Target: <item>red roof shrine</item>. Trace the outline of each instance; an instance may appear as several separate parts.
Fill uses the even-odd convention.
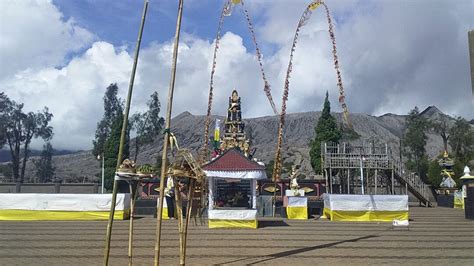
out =
[[[265,167],[249,159],[236,149],[234,148],[228,150],[218,157],[212,161],[204,165],[202,169],[206,171],[264,171]]]

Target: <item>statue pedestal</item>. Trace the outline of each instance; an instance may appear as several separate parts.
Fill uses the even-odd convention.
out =
[[[287,217],[289,219],[296,219],[301,220],[301,219],[305,220],[308,219],[308,201],[307,197],[301,196],[286,196],[287,200],[287,207],[286,205]]]

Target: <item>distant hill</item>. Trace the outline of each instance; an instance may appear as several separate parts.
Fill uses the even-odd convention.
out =
[[[11,154],[9,150],[7,149],[3,149],[1,150],[0,151],[0,163],[5,162],[9,162],[11,159]],[[79,152],[81,151],[73,150],[54,150],[53,156],[54,155],[56,156],[63,155],[73,154]],[[40,150],[30,150],[31,156],[40,156],[42,151]]]
[[[300,172],[308,177],[312,177],[312,171],[309,161],[309,144],[314,135],[314,127],[321,112],[307,112],[287,114],[283,154],[284,161],[302,165]],[[392,150],[393,155],[398,157],[400,137],[404,134],[406,115],[387,114],[380,116],[374,116],[365,114],[355,113],[350,115],[356,132],[361,136],[360,140],[372,138],[381,143],[387,143]],[[255,157],[266,163],[273,159],[276,146],[278,120],[276,116],[266,116],[252,119],[244,119],[246,125],[245,129],[252,142],[252,147],[256,148]],[[100,174],[100,164],[89,150],[71,154],[55,156],[53,158],[56,168],[56,175],[64,180],[96,180]],[[205,116],[192,114],[188,112],[184,112],[173,118],[171,123],[173,132],[178,139],[180,147],[185,147],[195,152],[201,147]],[[156,137],[155,141],[151,144],[142,148],[138,158],[139,164],[156,162],[156,157],[161,157],[162,141],[162,135]],[[428,143],[426,148],[429,158],[435,158],[441,151],[443,146],[441,137],[432,133],[428,133]],[[437,120],[441,116],[446,116],[438,108],[431,106],[420,113],[428,120]],[[30,162],[27,168],[27,175],[33,175],[34,170]],[[338,122],[342,124],[342,115],[338,113],[333,113]],[[133,148],[131,151],[133,157]]]

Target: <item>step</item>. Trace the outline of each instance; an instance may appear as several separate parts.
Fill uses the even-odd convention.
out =
[[[135,203],[135,207],[152,207],[156,208],[157,204],[157,200],[156,199],[152,200],[146,199],[137,199]]]
[[[134,209],[135,215],[155,215],[156,211],[156,208],[154,207],[137,207]]]

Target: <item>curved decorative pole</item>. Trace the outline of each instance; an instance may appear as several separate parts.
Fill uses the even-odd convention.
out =
[[[203,165],[208,159],[208,151],[209,133],[209,129],[211,121],[211,112],[213,99],[214,79],[215,72],[217,61],[217,54],[219,46],[219,42],[221,37],[221,31],[224,21],[225,14],[226,12],[226,8],[230,5],[230,1],[227,1],[223,8],[219,19],[213,56],[213,60],[210,79],[209,92],[207,110],[206,116],[205,125],[203,144],[199,160]]]
[[[329,9],[325,3],[322,1],[319,3],[324,6],[328,23],[328,30],[332,45],[333,51],[332,50],[333,55],[334,65],[336,71],[337,81],[338,79],[337,85],[339,89],[339,102],[343,110],[343,117],[347,124],[349,129],[353,129],[352,123],[349,115],[349,111],[346,103],[345,102],[345,93],[341,76],[338,56],[337,55],[336,44],[332,21]]]
[[[128,119],[133,88],[136,71],[138,60],[139,52],[145,21],[146,14],[148,6],[148,0],[144,0],[144,4],[142,17],[139,32],[135,50],[134,59],[129,85],[125,111],[120,140],[119,149],[117,160],[117,164],[116,168],[118,169],[121,163],[122,159],[123,151],[125,140],[126,131],[128,126]],[[108,223],[107,230],[103,264],[108,266],[109,259],[112,228],[115,210],[117,191],[118,186],[117,182],[114,177],[113,188],[111,206]]]
[[[159,265],[161,235],[162,215],[164,195],[164,184],[167,172],[167,154],[170,131],[172,106],[176,72],[177,57],[178,53],[179,39],[181,23],[183,8],[183,0],[179,0],[179,3],[177,19],[175,36],[173,52],[173,58],[171,72],[171,77],[170,81],[168,98],[167,107],[167,111],[165,123],[165,128],[163,145],[162,162],[160,181],[160,192],[157,209],[157,217],[156,238],[155,249],[154,266]]]
[[[308,5],[300,18],[294,37],[291,50],[290,57],[285,80],[284,89],[282,100],[282,109],[280,115],[277,143],[272,179],[277,181],[280,177],[281,171],[282,157],[281,153],[283,138],[283,132],[285,123],[286,107],[286,103],[288,99],[290,78],[293,66],[293,55],[295,51],[300,30],[300,28],[307,24],[307,22],[310,18],[313,11],[321,5],[325,8],[328,25],[328,29],[333,49],[332,54],[333,52],[334,67],[336,71],[337,81],[337,85],[339,89],[339,101],[343,110],[343,116],[349,128],[352,129],[352,123],[349,116],[348,108],[345,102],[345,98],[344,91],[337,53],[336,44],[332,21],[327,5],[322,0],[315,0]]]
[[[218,27],[216,35],[214,51],[211,71],[209,91],[208,105],[205,123],[205,128],[204,132],[203,145],[200,152],[200,159],[201,163],[205,163],[208,159],[208,155],[209,129],[211,121],[211,112],[213,99],[214,79],[217,61],[217,53],[220,46],[221,32],[225,17],[231,15],[233,6],[240,3],[241,5],[247,21],[247,26],[253,42],[255,46],[255,53],[264,85],[264,91],[274,112],[275,116],[279,114],[276,107],[271,94],[271,88],[264,71],[263,62],[263,57],[257,41],[250,15],[244,4],[244,0],[227,0],[222,9],[218,24]]]

